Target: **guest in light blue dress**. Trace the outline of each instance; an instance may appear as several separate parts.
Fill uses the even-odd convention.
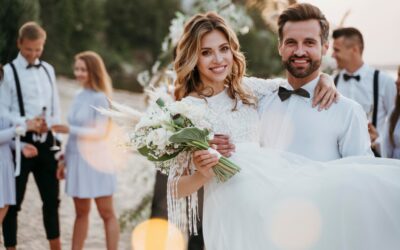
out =
[[[0,117],[0,226],[8,210],[8,205],[16,205],[16,192],[14,168],[14,163],[11,148],[16,146],[12,141],[16,134],[16,127],[12,125],[11,121],[4,117]],[[36,156],[38,153],[36,148],[32,145],[28,144],[24,144],[23,152],[25,157],[27,158]],[[34,130],[37,125],[32,122],[28,122],[22,130]],[[3,68],[0,64],[0,85],[2,84],[3,74]]]
[[[100,114],[94,107],[103,108],[109,108],[108,98],[112,92],[111,80],[99,55],[89,50],[75,55],[74,75],[83,88],[74,99],[68,117],[68,125],[53,125],[52,130],[57,133],[69,133],[65,154],[65,164],[60,164],[57,173],[59,178],[63,178],[65,173],[66,185],[66,193],[74,199],[76,214],[72,243],[72,249],[82,249],[87,235],[91,199],[95,200],[100,215],[103,219],[106,233],[107,249],[118,249],[119,227],[113,206],[112,196],[116,189],[115,165],[107,147],[108,136],[111,124],[108,118]]]
[[[15,149],[15,144],[12,139],[16,136],[16,127],[12,125],[11,121],[3,117],[0,117],[0,224],[2,223],[5,215],[6,215],[9,205],[15,205],[16,201],[15,178],[14,165],[14,161],[11,149]],[[37,150],[34,146],[29,144],[23,143],[22,146],[22,152],[24,156],[28,158],[33,157],[37,155]],[[30,131],[31,129],[31,124],[27,124]],[[25,131],[25,128],[21,129]]]
[[[14,164],[10,144],[13,137],[15,129],[12,127],[10,122],[0,118],[0,181],[0,222],[2,223],[4,217],[8,209],[8,205],[15,205],[15,187]]]

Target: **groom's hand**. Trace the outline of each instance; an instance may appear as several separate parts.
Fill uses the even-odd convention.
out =
[[[216,146],[214,148],[222,155],[225,157],[229,157],[235,150],[235,145],[230,142],[230,139],[228,135],[219,134],[215,134],[213,139],[208,142],[210,143],[208,144]]]

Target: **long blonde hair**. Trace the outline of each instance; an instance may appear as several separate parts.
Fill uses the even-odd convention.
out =
[[[234,31],[228,26],[223,18],[214,12],[208,12],[204,14],[198,14],[192,17],[186,24],[184,28],[184,32],[176,48],[176,57],[174,62],[174,66],[177,76],[175,83],[175,99],[179,100],[193,92],[201,96],[205,96],[204,91],[204,87],[201,82],[198,70],[196,66],[198,62],[201,49],[201,39],[207,34],[214,30],[217,30],[223,33],[227,39],[233,55],[233,64],[232,71],[225,80],[225,85],[228,86],[228,96],[235,100],[235,105],[233,109],[236,109],[237,103],[239,99],[245,104],[256,105],[256,98],[249,92],[247,92],[241,83],[243,76],[245,75],[246,65],[245,57],[240,50],[238,39]]]
[[[96,53],[92,51],[85,51],[75,55],[75,60],[82,60],[85,64],[87,69],[88,75],[88,81],[89,82],[85,83],[85,87],[98,91],[104,92],[108,97],[111,97],[112,91],[112,84],[111,79],[109,75],[106,70],[104,63],[101,57]]]

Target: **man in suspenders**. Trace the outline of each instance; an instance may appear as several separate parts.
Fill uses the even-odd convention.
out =
[[[29,132],[21,139],[36,146],[39,152],[38,156],[28,159],[22,157],[21,172],[16,179],[16,205],[10,207],[3,223],[4,244],[7,249],[15,249],[17,244],[17,216],[24,198],[28,176],[32,172],[39,191],[43,205],[42,209],[44,226],[51,249],[61,249],[58,212],[59,202],[59,183],[56,177],[57,162],[55,158],[54,144],[59,144],[49,129],[52,124],[58,124],[60,120],[60,109],[58,92],[56,86],[54,68],[49,64],[39,60],[42,53],[46,38],[46,33],[37,23],[29,22],[20,27],[18,41],[19,54],[13,61],[4,67],[4,78],[0,88],[0,115],[9,117],[16,124],[24,124],[31,119],[37,122],[37,132]]]
[[[383,134],[384,126],[385,122],[393,108],[397,91],[394,79],[385,73],[375,69],[364,63],[362,56],[364,45],[363,37],[360,31],[355,28],[350,27],[336,29],[333,33],[333,52],[332,57],[336,59],[337,65],[340,71],[334,78],[338,91],[345,96],[358,102],[363,108],[370,122],[369,127],[372,143],[378,142],[372,132],[378,132],[378,134]]]

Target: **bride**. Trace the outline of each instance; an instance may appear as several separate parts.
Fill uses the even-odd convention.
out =
[[[185,26],[183,35],[178,45],[175,66],[177,74],[175,97],[193,105],[200,105],[208,110],[206,119],[211,123],[215,133],[227,134],[236,145],[236,149],[230,159],[241,167],[241,171],[224,183],[217,182],[210,169],[216,164],[216,156],[203,152],[195,167],[191,164],[184,175],[179,177],[170,172],[170,180],[176,181],[178,196],[171,199],[193,198],[192,194],[204,186],[205,190],[203,214],[203,230],[206,250],[309,249],[354,249],[400,249],[400,164],[393,160],[376,159],[369,157],[351,157],[326,163],[316,162],[295,154],[269,149],[264,149],[259,146],[260,130],[257,109],[257,98],[277,89],[280,81],[265,80],[243,77],[245,73],[245,60],[239,49],[237,37],[221,17],[214,13],[195,15]]]

